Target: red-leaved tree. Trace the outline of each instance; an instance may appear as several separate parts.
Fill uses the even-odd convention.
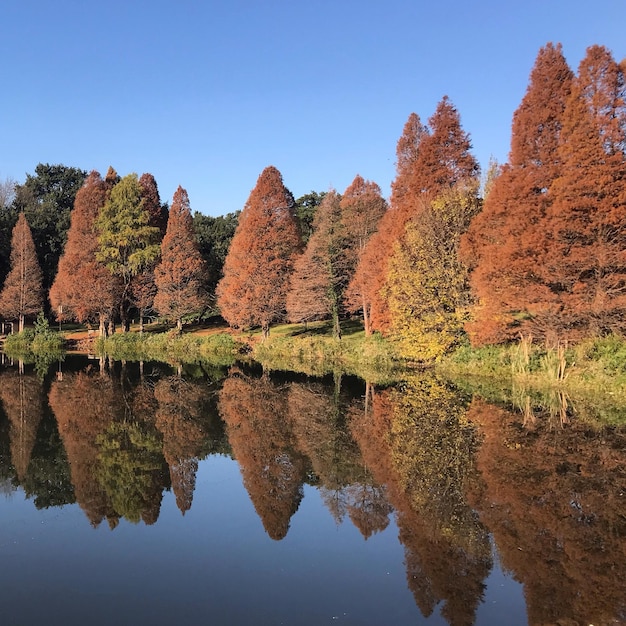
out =
[[[201,313],[210,301],[205,289],[206,279],[206,267],[198,248],[195,236],[189,200],[186,190],[179,186],[174,195],[169,215],[166,233],[161,244],[161,260],[155,271],[156,295],[153,304],[161,316],[176,322],[178,330],[182,330],[182,317],[191,313]]]
[[[106,324],[110,320],[119,300],[121,289],[120,283],[95,256],[99,246],[95,222],[108,194],[107,184],[96,171],[92,171],[77,194],[71,216],[71,223],[64,252],[60,259],[58,271],[49,295],[52,308],[56,311],[58,319],[75,319],[81,322],[92,320],[98,321],[101,335],[106,335]]]
[[[261,174],[244,207],[224,265],[223,276],[217,287],[218,306],[224,319],[232,326],[239,328],[261,326],[264,338],[268,336],[270,325],[286,318],[286,296],[295,259],[302,249],[302,238],[295,214],[293,194],[284,186],[280,172],[274,166],[268,166]]]
[[[509,162],[494,181],[481,213],[473,220],[468,231],[461,240],[461,255],[472,269],[471,284],[480,301],[474,312],[474,321],[466,326],[474,344],[504,341],[527,329],[537,333],[549,333],[548,327],[555,318],[554,297],[541,275],[546,249],[546,213],[551,202],[550,187],[560,173],[560,158],[558,150],[565,107],[570,92],[573,75],[562,53],[560,45],[548,44],[539,51],[525,96],[514,114]]]
[[[43,307],[42,280],[41,270],[37,258],[32,234],[24,213],[20,213],[19,217],[12,234],[10,262],[10,270],[0,294],[0,314],[5,318],[18,320],[19,326],[19,333],[23,331],[25,317],[37,314]]]

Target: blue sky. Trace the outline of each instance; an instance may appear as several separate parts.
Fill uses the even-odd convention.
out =
[[[242,208],[262,169],[269,165],[277,166],[295,197],[333,187],[342,193],[357,173],[378,183],[387,198],[395,172],[395,147],[405,122],[413,110],[426,122],[443,96],[447,94],[460,112],[464,129],[470,133],[476,156],[485,168],[491,155],[503,163],[508,155],[512,114],[522,99],[537,52],[547,41],[561,42],[569,64],[575,71],[589,44],[606,45],[618,60],[626,57],[626,0],[433,1],[403,0],[222,0],[110,0],[104,3],[81,0],[3,0],[0,45],[3,85],[0,109],[0,180],[10,177],[21,183],[39,162],[64,164],[105,173],[110,164],[121,174],[151,172],[157,180],[162,199],[169,201],[179,183],[189,192],[192,209],[215,216]]]

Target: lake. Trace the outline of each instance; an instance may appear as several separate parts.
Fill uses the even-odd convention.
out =
[[[264,373],[251,365],[222,369],[198,365],[175,368],[159,363],[124,363],[71,356],[49,367],[4,361],[0,369],[0,591],[3,624],[249,624],[253,625],[556,624],[626,624],[626,427],[597,425],[577,415],[564,399],[557,408],[489,401],[427,374],[416,376],[397,386],[379,387],[351,377],[312,379],[293,374]]]

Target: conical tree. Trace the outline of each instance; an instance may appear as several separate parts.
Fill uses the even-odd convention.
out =
[[[107,193],[106,184],[97,171],[92,171],[77,194],[71,216],[71,223],[64,252],[59,262],[59,268],[49,295],[52,308],[57,314],[58,319],[75,319],[81,322],[92,320],[99,322],[101,336],[106,333],[106,324],[110,319],[119,299],[121,290],[119,282],[95,256],[99,246],[95,223],[100,210],[106,201]]]
[[[348,297],[353,309],[362,301],[366,328],[368,333],[368,308],[372,330],[389,331],[390,315],[385,294],[390,256],[394,245],[403,234],[408,221],[428,207],[431,200],[458,184],[465,184],[479,178],[479,164],[471,153],[470,137],[462,128],[459,114],[446,95],[438,105],[434,114],[430,117],[428,127],[424,128],[416,115],[412,114],[406,124],[397,147],[397,176],[392,186],[392,208],[385,213],[378,226],[378,232],[369,240],[348,290]]]
[[[307,243],[305,251],[295,262],[286,303],[289,320],[293,322],[304,322],[332,318],[335,338],[340,338],[341,334],[339,319],[342,294],[349,280],[349,265],[346,253],[347,243],[347,234],[343,221],[339,195],[332,189],[324,197],[315,214],[313,225],[313,232]]]
[[[623,73],[606,48],[592,46],[582,61],[564,114],[559,149],[561,173],[550,189],[553,200],[548,211],[549,244],[546,248],[545,279],[557,299],[560,324],[557,328],[560,337],[576,339],[583,335],[622,331],[625,327],[626,309],[626,190],[626,160],[622,148],[626,143],[626,96]]]
[[[12,237],[10,262],[11,268],[0,294],[0,314],[7,319],[17,319],[19,324],[19,332],[23,332],[25,316],[35,316],[43,308],[42,277],[30,228],[24,214],[21,213],[13,230]]]
[[[552,198],[548,191],[560,172],[559,142],[564,111],[571,88],[573,75],[562,54],[561,46],[549,44],[540,50],[531,74],[528,88],[521,104],[514,114],[509,162],[494,182],[481,213],[474,220],[461,242],[461,254],[473,269],[471,284],[480,301],[475,311],[475,321],[466,327],[474,344],[506,340],[527,329],[537,333],[549,333],[550,319],[554,317],[554,297],[540,275],[541,261],[545,259],[546,233],[545,217]]]
[[[280,172],[271,165],[262,172],[243,210],[224,265],[223,278],[217,286],[218,305],[223,317],[231,326],[239,328],[261,326],[264,338],[268,336],[271,323],[286,319],[286,296],[295,259],[302,248],[301,234],[295,214],[293,194],[284,186]]]
[[[107,266],[112,275],[118,277],[123,287],[119,313],[122,321],[122,330],[128,330],[128,311],[130,304],[130,290],[132,278],[148,267],[153,265],[158,257],[160,248],[160,229],[150,224],[150,213],[144,208],[145,200],[136,174],[129,174],[113,187],[107,200],[99,213],[96,223],[99,245],[96,258]]]
[[[387,204],[381,194],[380,187],[374,182],[365,180],[358,174],[344,193],[341,200],[342,220],[347,233],[347,258],[350,269],[348,278],[352,279],[366,251],[368,242],[377,229],[387,209]],[[348,307],[352,310],[360,310],[363,315],[366,334],[370,335],[370,321],[368,301],[362,294],[367,291],[367,286],[363,285],[358,281],[359,275],[347,297]]]
[[[160,259],[160,249],[159,256],[148,263],[136,274],[131,277],[129,295],[131,303],[138,311],[140,333],[143,332],[143,325],[144,315],[153,309],[154,300],[156,293],[156,287],[154,271]],[[160,246],[167,227],[168,211],[161,203],[156,181],[152,174],[144,173],[139,180],[142,209],[148,213],[148,226],[158,228],[160,234],[158,238]]]
[[[411,193],[411,180],[419,155],[420,146],[429,133],[428,127],[424,126],[416,113],[411,113],[403,128],[402,134],[398,141],[396,151],[396,178],[392,184],[391,207],[381,218],[375,232],[364,249],[346,292],[346,303],[349,311],[362,311],[366,336],[372,333],[372,317],[376,328],[381,329],[387,324],[389,316],[386,302],[381,293],[385,280],[389,251],[400,236],[409,217],[414,211],[414,199]]]
[[[409,176],[409,194],[414,197],[427,194],[431,200],[460,182],[478,179],[480,171],[479,164],[471,152],[471,144],[469,136],[462,128],[459,113],[447,96],[444,96],[429,120],[430,133],[421,140],[417,158]]]
[[[206,267],[198,248],[193,228],[193,222],[187,191],[179,186],[174,195],[169,215],[166,233],[161,244],[161,260],[155,271],[155,281],[157,292],[153,304],[161,316],[176,322],[178,330],[182,330],[182,317],[192,313],[200,313],[209,305],[209,298],[205,289]]]

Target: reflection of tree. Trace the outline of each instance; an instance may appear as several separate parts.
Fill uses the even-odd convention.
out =
[[[20,484],[24,479],[27,472],[40,421],[42,419],[45,397],[41,381],[35,376],[10,371],[0,374],[0,398],[10,422],[11,456]]]
[[[187,381],[179,377],[171,377],[159,381],[155,387],[154,394],[158,404],[156,415],[156,425],[163,437],[163,452],[169,467],[172,486],[178,507],[183,514],[191,508],[198,462],[206,453],[207,441],[210,437],[207,427],[208,404],[210,399],[208,387],[204,384]]]
[[[105,432],[95,439],[99,449],[97,469],[100,485],[108,496],[116,514],[134,523],[138,523],[141,519],[147,524],[153,524],[158,518],[164,485],[163,476],[166,470],[162,452],[162,440],[154,426],[142,421],[112,421]]]
[[[98,526],[105,517],[112,528],[117,525],[119,517],[115,512],[107,496],[98,483],[95,471],[99,449],[95,439],[99,436],[103,435],[117,414],[123,409],[124,403],[121,398],[121,390],[107,374],[94,375],[84,372],[74,374],[64,374],[63,379],[52,382],[49,394],[49,403],[56,417],[58,428],[65,447],[70,464],[72,481],[77,501],[93,525]]]
[[[445,601],[441,613],[451,625],[471,625],[484,588],[483,581],[491,567],[490,548],[488,534],[464,499],[463,490],[471,479],[473,470],[474,435],[464,419],[465,408],[459,396],[433,378],[424,378],[407,384],[402,388],[367,393],[365,410],[352,409],[351,429],[362,450],[364,460],[378,481],[386,485],[390,502],[396,510],[401,542],[405,547],[408,583],[423,614],[429,616],[439,601]]]
[[[473,497],[482,521],[488,525],[494,535],[502,563],[524,584],[529,624],[563,623],[606,624],[620,623],[625,618],[626,602],[624,583],[626,576],[626,522],[623,490],[626,483],[626,430],[607,429],[596,431],[576,420],[564,426],[550,419],[535,419],[531,433],[522,424],[522,417],[475,399],[467,415],[483,429],[484,441],[476,459],[482,478],[481,488],[474,490]]]
[[[0,494],[9,494],[16,490],[15,481],[16,483],[15,469],[11,460],[10,422],[1,411],[1,404],[0,407]]]
[[[365,469],[359,448],[346,427],[343,407],[337,392],[333,393],[321,384],[307,384],[291,383],[288,395],[288,410],[299,449],[308,455],[320,486],[322,497],[338,524],[347,514],[365,538],[387,527],[391,510],[383,488],[374,483],[371,474]]]
[[[34,497],[34,504],[38,509],[74,503],[76,501],[72,484],[68,458],[59,434],[56,422],[52,416],[46,413],[40,423],[27,474],[22,482],[22,486],[27,497]]]
[[[224,383],[219,396],[219,411],[227,426],[227,432],[234,455],[239,464],[245,486],[268,535],[273,539],[280,540],[287,534],[291,517],[298,508],[303,495],[302,487],[307,468],[305,458],[297,451],[294,436],[287,418],[287,392],[276,385],[266,376],[260,379],[248,378],[242,375],[231,375]]]

